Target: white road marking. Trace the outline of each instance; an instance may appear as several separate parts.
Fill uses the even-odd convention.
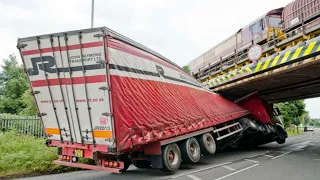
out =
[[[270,159],[276,159],[280,157],[288,154],[292,152],[293,151],[289,151],[289,152],[284,153],[280,155],[276,156]]]
[[[188,177],[194,180],[203,180],[193,175],[185,175]]]
[[[173,179],[179,177],[184,176],[195,173],[211,169],[218,167],[224,166],[225,165],[233,163],[231,162],[228,162],[220,164],[205,168],[196,170],[194,171],[182,174],[170,177],[167,179]]]
[[[281,148],[282,150],[295,151],[300,151],[304,149],[304,148],[308,146],[312,146],[316,144],[312,141],[306,141],[304,142],[293,144],[289,146],[282,148]]]
[[[269,152],[269,150],[267,150],[264,152],[256,155],[250,156],[252,157],[247,157],[248,159],[253,158],[255,158],[263,155]]]
[[[259,163],[259,161],[248,159],[243,159],[246,161],[255,163]]]
[[[275,156],[268,155],[266,154],[262,156],[273,158]]]
[[[285,153],[287,151],[283,151],[275,150],[272,152],[276,152]]]
[[[235,171],[237,170],[229,166],[225,165],[226,166],[222,166],[222,167],[231,171]]]
[[[253,165],[248,167],[234,172],[229,174],[216,179],[214,180],[220,180],[228,177],[236,174],[247,170],[259,165],[260,164],[255,164]]]

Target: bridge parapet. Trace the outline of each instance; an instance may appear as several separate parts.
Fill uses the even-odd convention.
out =
[[[218,76],[203,83],[206,87],[214,91],[219,91],[233,86],[241,83],[245,81],[249,81],[258,77],[264,76],[268,76],[276,71],[284,70],[307,63],[314,59],[309,59],[316,56],[320,54],[320,37],[316,37],[316,38],[309,40],[292,47],[268,57],[262,59],[258,61],[252,62],[252,63],[237,69],[228,72],[222,75]]]

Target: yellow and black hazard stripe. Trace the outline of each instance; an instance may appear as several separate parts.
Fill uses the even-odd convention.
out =
[[[284,63],[288,64],[287,67],[289,68],[293,66],[302,64],[305,62],[300,58],[306,59],[313,56],[317,55],[320,51],[320,37],[310,40],[305,43],[281,52],[277,55],[270,56],[263,59],[259,61],[256,61],[250,64],[234,70],[219,76],[208,81],[207,86],[210,88],[215,88],[231,80],[234,80],[238,78],[248,76],[254,73],[258,73],[263,71],[267,71],[269,69],[274,69],[278,67],[282,67]],[[299,60],[299,62],[296,61]]]

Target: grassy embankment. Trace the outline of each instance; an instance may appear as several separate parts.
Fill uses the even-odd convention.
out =
[[[298,135],[302,133],[303,133],[303,128],[299,128],[299,130],[298,132],[296,128],[292,129],[288,128],[286,130],[288,134],[289,137]]]
[[[39,174],[56,173],[70,171],[75,170],[74,168],[70,168],[62,166],[54,165],[51,161],[58,159],[57,152],[57,148],[50,148],[45,145],[45,139],[41,138],[37,138],[30,136],[22,136],[17,133],[13,131],[4,133],[0,133],[0,177],[13,176],[21,176]]]

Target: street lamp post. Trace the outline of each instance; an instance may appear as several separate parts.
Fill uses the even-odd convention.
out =
[[[91,13],[91,28],[93,28],[94,20],[94,0],[92,0]]]

